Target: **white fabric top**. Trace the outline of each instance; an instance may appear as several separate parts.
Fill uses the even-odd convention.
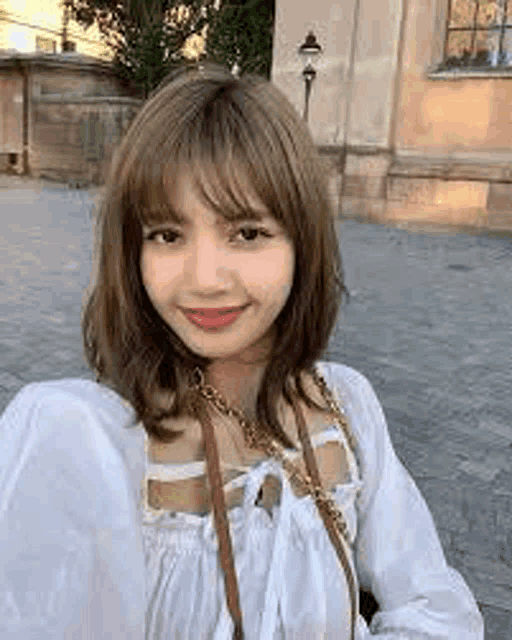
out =
[[[98,638],[128,640],[232,640],[233,626],[226,603],[224,579],[219,560],[213,514],[169,513],[147,508],[145,487],[149,478],[187,477],[187,470],[173,465],[153,465],[147,460],[145,430],[135,422],[133,409],[114,391],[82,378],[27,384],[10,403],[0,419],[0,538],[3,547],[0,568],[0,640],[92,640]],[[332,490],[349,526],[353,564],[361,586],[373,593],[380,606],[369,628],[359,615],[356,639],[399,640],[484,640],[483,620],[474,598],[460,574],[446,563],[432,517],[421,494],[393,450],[382,408],[367,378],[345,365],[321,362],[317,365],[346,415],[358,444],[355,457],[349,456],[350,482]],[[229,485],[245,487],[243,504],[228,512],[247,640],[345,640],[349,638],[349,596],[345,576],[311,496],[296,498],[280,465],[274,460],[260,461]],[[281,478],[281,503],[274,506],[271,515],[254,503],[263,479],[270,472]],[[312,439],[315,445],[335,437],[345,444],[343,432],[334,426]],[[204,467],[194,463],[188,466],[189,476],[205,473]]]

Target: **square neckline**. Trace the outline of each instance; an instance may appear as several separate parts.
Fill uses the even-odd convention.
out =
[[[144,439],[144,461],[145,471],[143,479],[143,507],[146,523],[155,522],[163,517],[173,517],[191,523],[204,522],[204,518],[212,518],[213,511],[182,511],[165,507],[157,508],[150,506],[148,500],[148,490],[149,480],[155,480],[165,482],[173,482],[205,476],[208,472],[206,459],[197,461],[175,463],[171,462],[163,463],[154,462],[149,455],[149,436],[145,430]],[[314,450],[330,441],[339,442],[347,455],[348,475],[348,480],[337,484],[331,488],[330,493],[336,493],[341,490],[353,488],[360,492],[362,483],[359,474],[355,452],[351,450],[343,429],[333,418],[333,422],[320,431],[311,436],[311,443]],[[262,466],[266,467],[281,464],[275,457],[265,457],[247,466],[223,464],[225,469],[241,471],[234,478],[223,484],[223,488],[225,492],[241,487],[247,488],[250,476],[259,470]],[[325,365],[330,363],[323,363],[317,362],[317,369],[327,382],[331,393],[336,396],[332,388],[331,372]],[[284,454],[293,461],[300,455],[303,455],[303,447],[297,449],[283,447]],[[242,508],[239,504],[227,510],[229,514]],[[308,494],[297,499],[302,500],[313,497]],[[177,477],[177,471],[186,472],[184,476]],[[342,409],[339,400],[335,397],[338,407]]]

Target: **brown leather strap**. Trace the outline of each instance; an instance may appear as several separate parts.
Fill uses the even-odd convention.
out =
[[[222,483],[219,458],[213,424],[201,396],[197,393],[191,400],[196,416],[201,425],[205,442],[207,465],[215,523],[219,544],[221,565],[223,570],[226,591],[227,605],[234,623],[234,629],[233,640],[244,640],[241,608],[239,600],[239,594],[232,546],[229,529],[224,493]]]
[[[195,414],[201,425],[205,441],[208,473],[216,528],[219,544],[221,564],[224,575],[228,608],[234,623],[234,629],[233,640],[243,640],[244,636],[237,580],[223,488],[220,470],[220,465],[213,425],[201,396],[197,394],[191,400]],[[351,640],[354,640],[358,610],[358,594],[354,577],[344,548],[334,522],[327,509],[320,503],[318,507],[330,539],[335,549],[346,576],[351,598]],[[298,427],[299,435],[304,451],[305,460],[309,475],[315,485],[322,486],[311,443],[303,415],[294,394],[292,394],[292,404]]]
[[[341,564],[345,573],[350,593],[351,603],[351,640],[354,640],[358,610],[358,592],[355,580],[339,533],[329,512],[322,503],[317,503],[321,515],[331,541],[336,551]],[[294,413],[297,421],[299,434],[303,447],[305,460],[309,475],[316,486],[321,486],[321,482],[316,462],[308,432],[303,415],[294,393],[291,396]]]

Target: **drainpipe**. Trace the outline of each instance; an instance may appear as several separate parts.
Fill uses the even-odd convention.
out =
[[[347,72],[348,80],[347,103],[345,115],[344,131],[343,152],[341,160],[341,172],[342,180],[341,193],[343,194],[344,189],[347,154],[348,133],[350,122],[350,117],[353,89],[355,68],[355,61],[357,45],[357,39],[359,26],[360,0],[355,0],[353,18],[353,27],[350,50],[349,66]]]
[[[22,160],[23,168],[22,175],[26,176],[30,175],[29,156],[29,70],[27,67],[27,61],[18,60],[16,62],[16,66],[22,77],[23,83],[22,93],[23,97],[22,106],[23,110],[22,117],[22,137],[23,145]]]
[[[399,34],[395,77],[394,83],[391,119],[389,133],[389,146],[392,159],[396,158],[396,139],[402,87],[402,82],[403,60],[405,52],[405,31],[408,15],[408,0],[402,0]]]
[[[23,67],[23,175],[27,176],[30,175],[29,158],[29,70],[25,64]]]

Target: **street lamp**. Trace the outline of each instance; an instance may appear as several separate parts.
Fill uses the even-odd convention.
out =
[[[75,51],[75,43],[68,40],[68,27],[70,20],[70,14],[71,0],[64,0],[63,4],[64,12],[63,10],[62,22],[63,26],[61,38],[61,48],[63,52]]]
[[[238,78],[240,74],[241,69],[238,63],[238,62],[240,58],[240,51],[238,47],[237,46],[236,52],[237,50],[236,59],[231,69],[231,71],[232,75]]]
[[[305,108],[303,118],[307,123],[308,117],[308,107],[311,88],[312,83],[316,76],[316,72],[311,63],[312,59],[322,53],[322,49],[316,40],[316,38],[312,31],[310,30],[304,43],[299,47],[298,52],[302,59],[305,66],[302,73],[306,84],[305,103]]]

